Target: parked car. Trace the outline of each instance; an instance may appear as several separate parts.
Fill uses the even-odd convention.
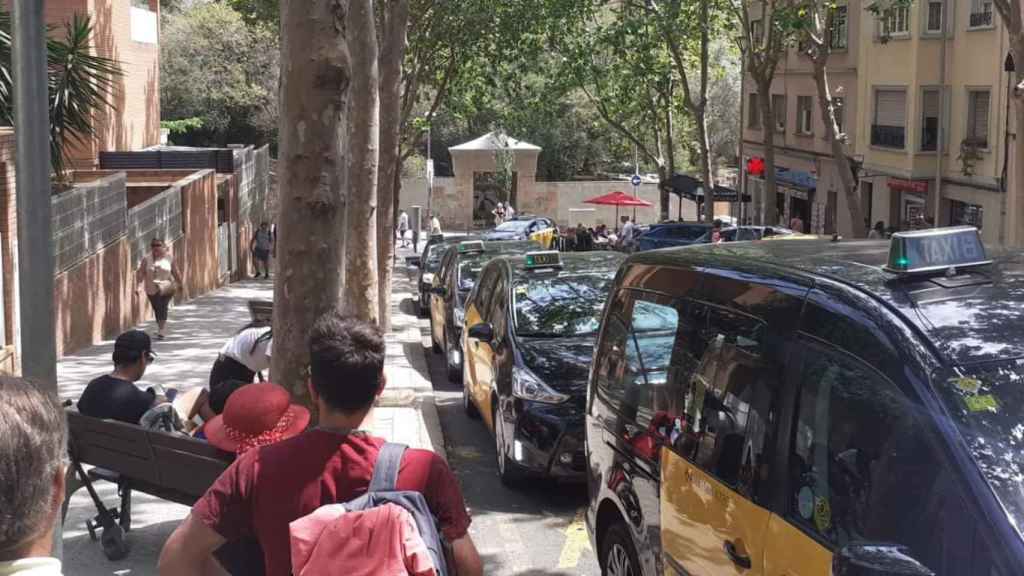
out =
[[[518,215],[513,219],[509,220],[482,235],[482,240],[493,241],[526,240],[536,233],[555,228],[554,222],[549,218],[530,215]]]
[[[738,226],[740,227],[722,228],[721,233],[722,241],[724,242],[760,240],[764,238],[776,236],[790,236],[798,233],[790,229],[774,226]],[[696,244],[706,244],[711,242],[711,238],[712,230],[709,228],[701,237],[694,242]]]
[[[441,265],[442,258],[446,250],[453,244],[472,239],[470,236],[457,234],[450,235],[434,235],[430,237],[421,255],[414,263],[419,269],[418,288],[418,299],[419,315],[424,316],[429,313],[430,305],[430,290],[433,284],[434,277]]]
[[[1017,576],[1024,566],[1024,444],[1024,333],[1023,250],[986,251],[976,229],[960,227],[896,234],[891,241],[781,241],[663,250],[632,255],[621,267],[609,295],[590,370],[586,421],[589,497],[586,523],[604,575],[726,575]]]
[[[585,480],[584,419],[588,370],[598,327],[610,284],[624,256],[615,252],[586,252],[562,254],[548,251],[496,258],[485,267],[466,305],[464,341],[463,404],[468,415],[481,418],[494,435],[499,477],[508,486],[523,478],[537,476],[580,481]]]
[[[638,237],[636,251],[642,251],[670,247],[687,246],[695,243],[712,227],[708,224],[702,223],[667,223],[663,224],[651,225],[649,229]]]

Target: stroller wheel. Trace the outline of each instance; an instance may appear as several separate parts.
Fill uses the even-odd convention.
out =
[[[124,538],[124,533],[122,529],[119,525],[113,524],[102,529],[101,544],[104,554],[110,561],[117,561],[125,558],[129,552],[129,547],[127,542]]]

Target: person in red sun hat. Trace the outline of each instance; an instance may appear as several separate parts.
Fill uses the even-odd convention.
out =
[[[222,450],[242,454],[250,449],[275,443],[298,435],[308,427],[311,413],[305,407],[291,403],[291,397],[287,390],[273,383],[258,383],[242,386],[227,399],[223,413],[214,417],[203,428],[208,443]]]

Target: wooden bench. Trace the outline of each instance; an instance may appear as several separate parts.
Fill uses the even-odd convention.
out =
[[[122,536],[131,526],[131,492],[136,491],[188,506],[194,504],[233,461],[234,455],[220,450],[205,442],[187,437],[146,430],[137,425],[93,418],[68,410],[70,468],[64,510],[66,515],[67,504],[74,492],[81,487],[87,487],[97,509],[97,517],[86,525],[91,536],[96,540],[96,526],[102,527],[104,552],[111,560],[123,558],[128,552]],[[108,510],[91,486],[95,480],[106,480],[117,484],[120,501],[118,508]],[[95,466],[86,474],[83,465]]]

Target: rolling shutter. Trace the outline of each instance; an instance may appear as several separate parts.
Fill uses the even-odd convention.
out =
[[[876,96],[875,125],[897,127],[905,127],[906,123],[906,105],[905,107],[906,93],[904,90],[877,90]]]

